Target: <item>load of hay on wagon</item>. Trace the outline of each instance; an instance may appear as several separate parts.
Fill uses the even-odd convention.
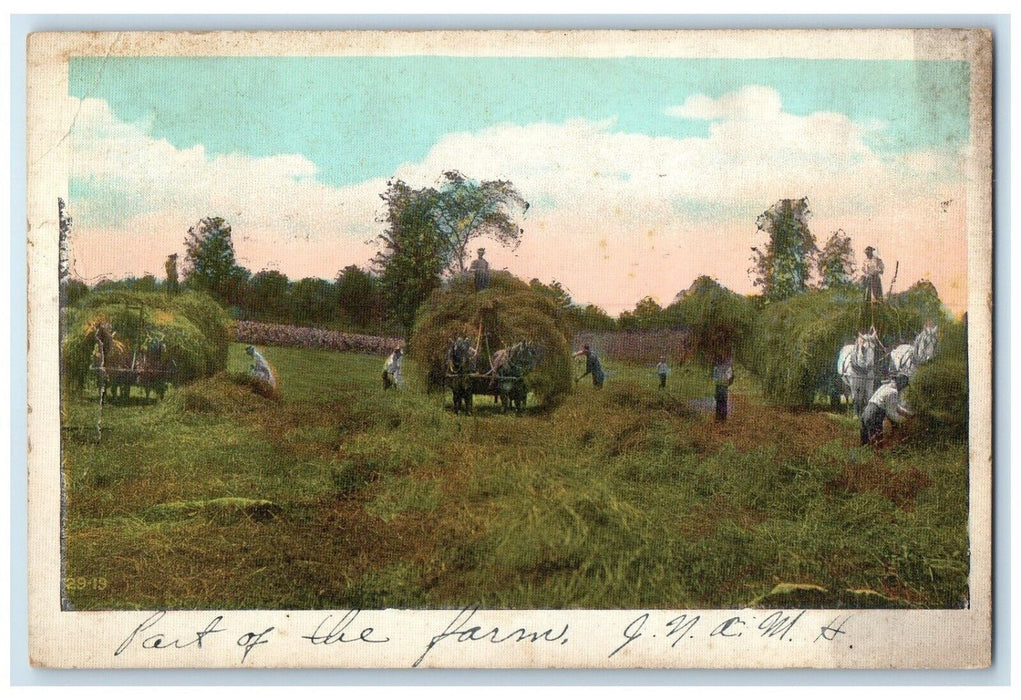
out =
[[[409,353],[430,388],[439,388],[445,381],[447,351],[456,338],[469,338],[477,353],[477,373],[483,375],[490,372],[493,355],[520,342],[535,343],[540,349],[540,360],[523,378],[525,387],[542,406],[549,408],[557,406],[571,390],[570,329],[568,321],[548,297],[534,291],[523,281],[506,272],[492,273],[489,287],[478,292],[471,277],[456,278],[434,292],[419,310],[409,343]]]
[[[64,334],[61,351],[61,373],[65,388],[72,393],[81,393],[89,379],[100,372],[116,393],[127,395],[132,385],[162,395],[168,383],[178,384],[222,371],[226,368],[228,350],[232,337],[231,322],[226,313],[206,295],[194,292],[172,297],[158,293],[132,292],[117,292],[90,297],[82,306],[62,309]],[[98,357],[98,338],[106,338],[108,356]]]
[[[774,405],[795,409],[811,407],[819,393],[838,392],[839,379],[836,367],[836,358],[842,346],[853,341],[857,333],[875,329],[884,348],[877,372],[885,377],[886,355],[898,343],[909,342],[928,321],[947,326],[950,317],[931,282],[920,281],[904,292],[891,295],[882,304],[863,304],[861,292],[856,288],[838,288],[798,295],[766,306],[758,317],[749,364],[761,381],[765,398]]]

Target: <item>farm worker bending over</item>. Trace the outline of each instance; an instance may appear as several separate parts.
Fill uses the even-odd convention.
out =
[[[669,369],[665,356],[661,356],[656,368],[659,379],[659,388],[664,389],[666,385],[666,381]]]
[[[402,383],[401,368],[401,363],[403,355],[403,348],[397,348],[387,359],[385,362],[382,376],[383,380],[383,388],[387,389],[393,386],[400,388]]]
[[[576,379],[576,383],[580,381],[585,376],[591,374],[594,387],[598,389],[602,387],[605,379],[605,375],[600,360],[594,351],[592,351],[588,345],[584,345],[582,350],[575,353],[575,357],[582,355],[586,355],[586,371]]]
[[[874,255],[875,249],[870,246],[865,248],[866,258],[862,266],[863,280],[867,301],[878,301],[882,300],[882,283],[881,276],[884,271],[884,265],[882,260],[876,255]]]
[[[733,383],[734,375],[732,363],[728,358],[721,358],[715,363],[712,376],[715,386],[715,417],[717,421],[725,421],[728,413],[728,392],[729,386]]]
[[[246,351],[253,359],[253,364],[251,368],[252,373],[255,378],[275,388],[275,378],[269,365],[264,358],[252,345],[247,346]]]
[[[469,269],[474,273],[476,291],[480,291],[489,287],[489,263],[484,259],[485,249],[480,247],[477,251],[478,255],[477,259],[471,262]]]
[[[893,380],[885,383],[874,393],[861,416],[861,445],[877,444],[883,436],[884,419],[889,418],[892,423],[899,424],[905,420],[913,414],[902,401],[900,393],[908,384],[909,378],[905,375],[899,374],[894,376]]]

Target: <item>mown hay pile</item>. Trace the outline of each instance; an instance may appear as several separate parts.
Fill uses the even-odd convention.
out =
[[[419,310],[409,343],[410,356],[427,381],[429,373],[442,372],[447,348],[456,337],[466,336],[479,345],[479,371],[486,372],[490,354],[521,341],[535,341],[542,347],[542,359],[526,379],[526,386],[545,407],[556,406],[571,391],[570,332],[568,319],[560,313],[550,298],[531,290],[526,283],[505,272],[492,273],[488,289],[476,292],[473,279],[469,277],[457,278],[434,292]],[[479,343],[484,327],[490,338],[489,348],[484,340]]]
[[[861,291],[854,287],[809,292],[767,305],[759,315],[747,364],[762,382],[764,396],[773,404],[790,408],[806,408],[814,402],[818,392],[830,394],[840,389],[836,369],[836,357],[843,346],[854,341],[858,332],[874,326],[887,350],[902,342],[911,342],[927,321],[943,324],[947,319],[946,312],[931,284],[923,281],[902,294],[893,295],[883,303],[864,305]]]
[[[116,335],[116,339],[127,346],[129,353],[157,342],[164,345],[164,358],[174,362],[172,382],[178,383],[213,374],[226,368],[229,345],[233,338],[230,319],[226,312],[207,295],[193,292],[176,296],[154,293],[116,291],[112,293],[91,295],[84,300],[81,306],[62,310],[65,333],[61,349],[62,377],[67,388],[73,391],[80,391],[91,372],[96,341],[93,331],[97,323],[109,323]]]
[[[959,323],[952,323],[941,327],[939,343],[936,356],[932,361],[921,365],[911,380],[907,393],[908,402],[916,414],[911,433],[929,440],[936,439],[964,440],[968,439],[968,366],[966,325]]]

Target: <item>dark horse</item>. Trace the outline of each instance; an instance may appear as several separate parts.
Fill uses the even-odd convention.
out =
[[[537,343],[530,341],[521,341],[510,347],[502,349],[494,354],[490,373],[492,377],[490,385],[502,405],[503,413],[513,405],[518,414],[524,409],[527,402],[528,389],[525,378],[535,367],[542,357],[542,349]]]
[[[147,343],[142,351],[136,355],[135,366],[135,377],[137,385],[144,390],[146,399],[149,399],[151,392],[155,392],[159,399],[163,399],[170,379],[176,374],[177,368],[176,362],[171,358],[167,352],[166,344],[160,340],[152,339]]]
[[[459,337],[452,342],[447,351],[445,361],[446,377],[453,394],[454,413],[460,413],[463,407],[464,413],[471,414],[473,399],[473,375],[476,371],[476,361],[477,353],[468,337]]]
[[[92,367],[96,374],[101,401],[105,399],[108,390],[111,398],[126,397],[134,380],[133,364],[131,354],[126,344],[119,340],[108,322],[96,322],[93,331],[96,343],[93,353],[93,362]]]

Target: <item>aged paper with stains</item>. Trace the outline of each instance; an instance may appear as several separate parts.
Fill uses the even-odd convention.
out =
[[[29,634],[31,663],[52,668],[981,668],[991,660],[991,191],[991,36],[984,30],[929,30],[42,33],[28,41]],[[865,377],[895,384],[894,342],[912,348],[908,400],[916,411],[900,431],[880,427],[881,445],[861,445],[850,395],[830,409],[810,386],[807,407],[776,381],[763,352],[794,368],[781,350],[828,332],[792,312],[781,342],[751,344],[792,298],[840,300],[840,288],[858,305],[856,331],[879,344]],[[428,229],[459,240],[428,279],[481,310],[458,321],[483,368],[462,376],[490,383],[460,414],[456,343],[439,366],[440,392],[426,393],[428,313],[447,298],[422,294],[410,312],[401,304],[435,252],[398,253],[397,234],[412,230],[408,201],[428,202]],[[689,300],[716,291],[754,316],[719,348],[698,334],[718,319]],[[938,349],[926,356],[914,296],[939,292]],[[501,374],[495,351],[521,339],[542,347],[519,374]],[[195,252],[225,230],[231,267],[218,271]],[[780,268],[809,259],[781,242],[805,224],[814,236],[813,267]],[[380,285],[377,307],[336,296],[355,277]],[[520,320],[532,292],[555,299],[547,322]],[[845,337],[831,336],[826,381],[840,382],[835,363]],[[203,357],[220,314],[230,335]],[[201,288],[218,310],[197,312]],[[817,263],[835,249],[842,269]],[[874,287],[872,254],[886,264]],[[392,350],[406,350],[403,378]]]

